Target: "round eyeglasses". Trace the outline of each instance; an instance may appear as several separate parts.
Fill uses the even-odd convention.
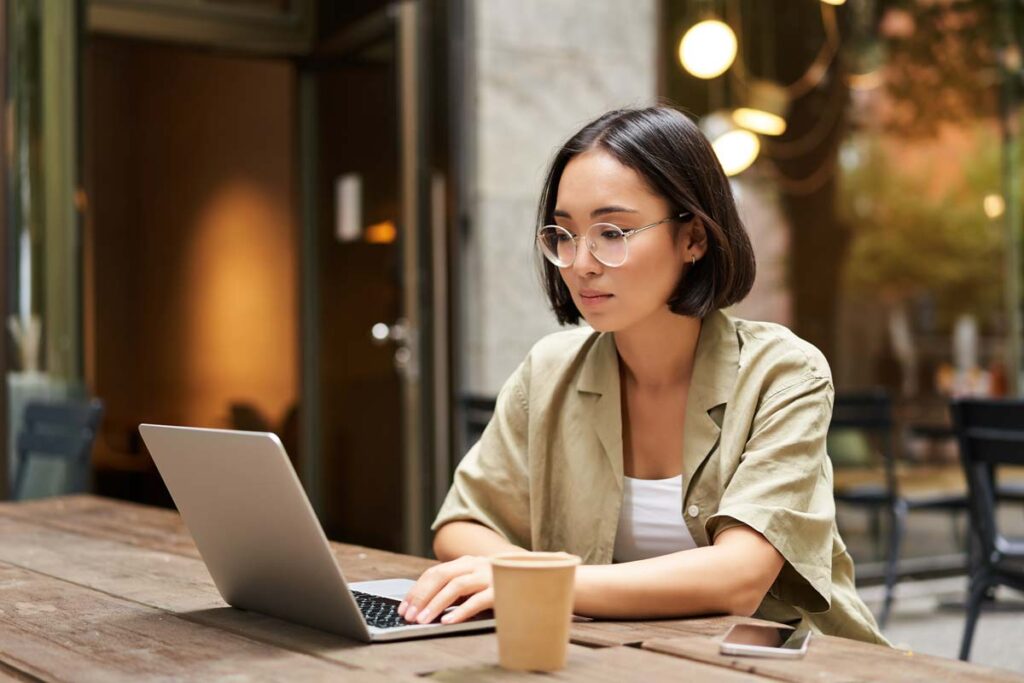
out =
[[[618,267],[624,264],[628,256],[628,240],[639,233],[667,222],[691,220],[693,214],[684,212],[641,227],[624,229],[610,223],[598,223],[591,225],[583,235],[586,246],[597,261],[609,267]],[[577,243],[581,236],[574,234],[564,227],[556,225],[545,225],[537,232],[537,244],[543,254],[551,263],[560,268],[567,268],[574,263],[577,252]]]

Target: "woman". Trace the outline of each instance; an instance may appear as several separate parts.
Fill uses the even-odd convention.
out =
[[[442,563],[424,573],[398,610],[409,621],[426,623],[460,600],[441,620],[453,624],[494,605],[488,555],[517,549],[569,551],[584,558],[576,579],[574,612],[600,618],[645,618],[720,613],[756,616],[792,624],[806,619],[815,631],[873,642],[886,642],[853,587],[853,564],[835,524],[831,465],[824,449],[833,396],[830,371],[822,353],[781,326],[733,319],[719,310],[740,301],[750,290],[756,270],[751,245],[736,211],[729,184],[706,139],[687,117],[668,107],[612,111],[584,127],[556,154],[541,198],[538,243],[547,293],[560,324],[586,322],[590,327],[553,334],[539,341],[500,392],[493,420],[459,466],[451,490],[435,522],[434,551]]]

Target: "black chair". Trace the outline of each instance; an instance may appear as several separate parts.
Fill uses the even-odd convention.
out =
[[[1000,534],[997,522],[997,502],[1005,497],[997,486],[999,467],[1009,465],[1024,466],[1024,400],[963,399],[954,401],[951,406],[954,425],[960,446],[960,455],[967,481],[972,546],[965,627],[959,655],[961,660],[968,660],[976,624],[984,601],[991,590],[1002,584],[1024,592],[1024,539],[1006,537]]]
[[[875,459],[870,469],[880,475],[863,482],[845,486],[836,485],[835,498],[837,502],[871,509],[875,536],[879,535],[879,514],[883,511],[888,512],[889,524],[885,558],[885,591],[883,605],[878,617],[879,626],[885,627],[891,614],[896,583],[899,579],[899,559],[905,533],[907,515],[912,510],[930,509],[956,512],[966,508],[966,497],[963,491],[940,491],[906,496],[902,491],[896,465],[896,432],[891,398],[885,390],[878,389],[855,393],[836,394],[830,428],[831,435],[847,429],[870,436],[874,443]],[[851,469],[835,463],[837,479],[841,471]]]
[[[90,401],[67,401],[47,403],[30,403],[25,408],[23,425],[16,442],[18,466],[13,495],[15,500],[84,491],[88,489],[91,450],[103,413],[103,403],[95,399]],[[50,465],[44,470],[37,470],[30,476],[30,466],[36,461]]]
[[[496,406],[496,397],[467,394],[462,397],[462,406],[465,447],[469,448],[478,441],[491,418]]]

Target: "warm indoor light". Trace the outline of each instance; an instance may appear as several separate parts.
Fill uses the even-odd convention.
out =
[[[700,127],[711,143],[714,151],[727,176],[734,176],[747,169],[756,159],[760,151],[760,142],[757,136],[748,130],[737,128],[729,112],[719,111],[708,115],[701,120]]]
[[[998,218],[1004,214],[1005,210],[1005,202],[1002,196],[997,194],[987,194],[983,200],[983,208],[986,216],[992,219]]]
[[[865,73],[851,73],[847,75],[847,80],[852,90],[861,91],[871,90],[879,87],[883,84],[884,80],[882,73],[880,69],[876,69]]]
[[[835,6],[839,6],[844,4],[846,0],[822,0],[824,3]]]
[[[711,144],[727,176],[734,176],[747,169],[756,159],[760,150],[760,143],[756,135],[747,130],[737,129],[720,136]]]
[[[777,136],[783,134],[786,129],[786,122],[784,118],[763,110],[752,108],[738,108],[733,114],[733,119],[741,126],[754,132],[766,135]]]
[[[397,236],[397,231],[394,223],[390,221],[385,221],[367,227],[365,233],[365,239],[368,243],[383,244],[393,243]]]
[[[686,32],[679,44],[679,58],[683,67],[694,76],[705,79],[717,77],[723,73],[732,65],[737,53],[737,42],[735,34],[728,25],[718,20],[705,20],[696,24]]]
[[[761,80],[753,82],[749,89],[749,94],[746,102],[747,106],[736,109],[731,116],[738,125],[759,134],[775,136],[782,135],[785,131],[787,126],[785,117],[788,107],[788,99],[785,89],[781,86],[770,81]]]

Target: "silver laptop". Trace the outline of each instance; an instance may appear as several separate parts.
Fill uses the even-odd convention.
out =
[[[391,579],[347,584],[281,442],[275,434],[141,424],[141,434],[171,494],[223,599],[234,607],[265,614],[368,642],[406,639],[494,628],[492,614],[458,624],[408,624],[394,611],[414,582],[409,579]]]

